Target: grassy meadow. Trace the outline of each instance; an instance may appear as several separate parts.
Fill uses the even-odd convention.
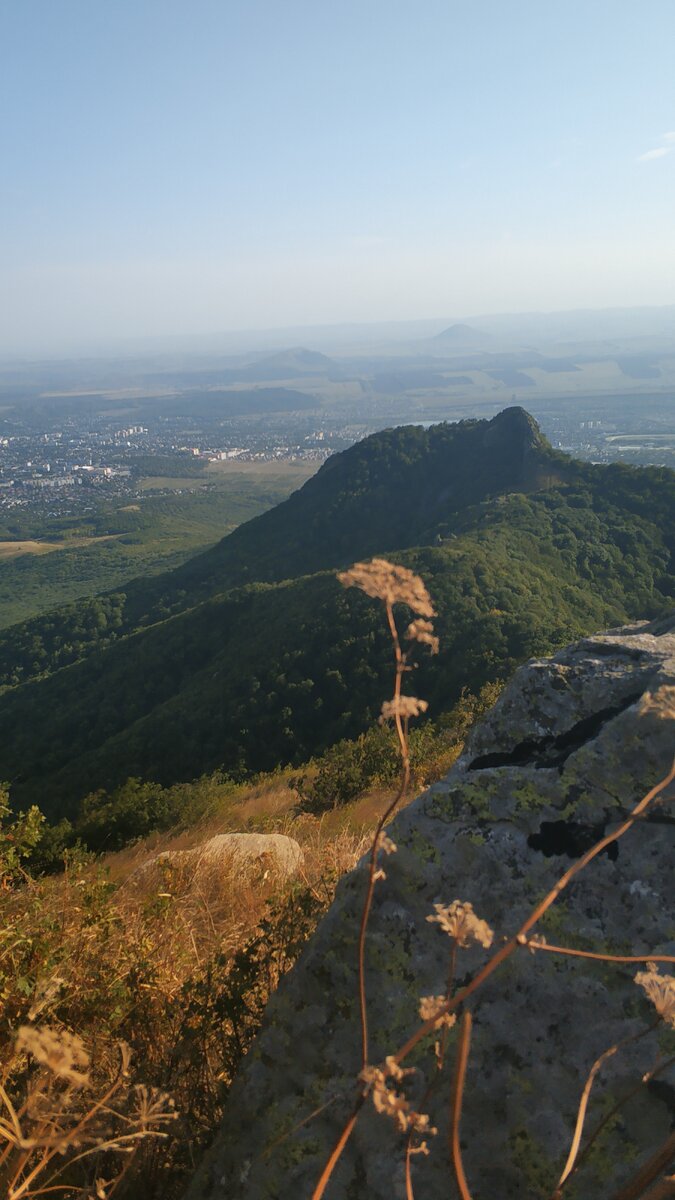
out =
[[[139,484],[145,496],[139,503],[95,504],[93,513],[80,516],[40,519],[10,515],[0,525],[0,629],[79,599],[121,586],[130,578],[153,574],[175,567],[214,543],[237,526],[277,504],[314,472],[316,464],[240,464],[214,464],[197,478],[145,476]]]

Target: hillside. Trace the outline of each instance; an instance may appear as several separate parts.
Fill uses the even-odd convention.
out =
[[[468,421],[430,427],[409,426],[381,432],[330,458],[307,484],[260,518],[250,520],[206,552],[193,557],[183,567],[146,579],[131,580],[123,589],[14,627],[0,638],[0,684],[18,683],[66,664],[111,641],[211,597],[252,582],[274,582],[348,564],[356,558],[432,542],[442,524],[444,531],[470,506],[496,494],[531,490],[558,480],[581,478],[582,466],[553,453],[531,417],[521,409],[513,407],[490,421]]]
[[[340,369],[334,361],[320,352],[298,347],[266,356],[242,369],[239,373],[239,378],[254,381],[294,379],[304,376],[325,376],[329,378],[339,377]]]
[[[231,529],[284,499],[296,482],[295,476],[260,479],[239,475],[204,486],[197,467],[193,478],[185,477],[190,489],[174,495],[151,495],[140,504],[101,504],[87,515],[44,518],[14,511],[0,530],[0,628],[8,627],[75,601],[120,586],[142,571],[146,577],[176,567],[223,536],[223,530]],[[147,457],[148,469],[159,474],[163,460]]]
[[[298,764],[342,737],[354,737],[375,718],[390,675],[389,650],[379,613],[361,597],[340,589],[333,568],[384,551],[423,575],[438,607],[442,650],[433,667],[420,667],[420,684],[436,715],[453,705],[463,690],[509,675],[519,662],[594,629],[660,613],[672,606],[675,479],[673,472],[583,465],[553,453],[526,412],[513,408],[494,419],[428,429],[409,427],[376,435],[329,461],[300,491],[175,571],[7,632],[0,646],[6,679],[56,668],[54,672],[6,690],[0,699],[4,736],[0,754],[0,778],[11,779],[14,803],[38,802],[51,817],[76,811],[80,798],[100,787],[111,789],[133,775],[169,783],[221,767],[239,777],[283,763]],[[70,656],[81,660],[58,669]]]

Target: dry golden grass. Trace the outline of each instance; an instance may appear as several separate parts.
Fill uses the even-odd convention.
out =
[[[400,692],[406,660],[394,629],[397,663],[394,699],[385,707],[394,721],[404,766],[402,787],[380,784],[389,774],[370,775],[377,783],[351,803],[337,806],[337,796],[329,789],[327,812],[298,812],[300,795],[283,771],[247,787],[215,784],[203,817],[181,832],[159,834],[97,862],[75,852],[59,878],[31,879],[0,893],[0,1097],[0,1181],[9,1200],[30,1200],[45,1188],[64,1197],[141,1197],[146,1200],[171,1200],[181,1194],[185,1182],[217,1128],[229,1083],[260,1024],[267,999],[293,963],[332,899],[336,883],[370,849],[370,898],[381,871],[376,870],[379,849],[390,852],[381,830],[395,808],[409,799],[408,784],[418,787],[444,773],[460,752],[459,735],[438,738],[410,763],[407,718],[425,706]],[[294,878],[284,878],[264,863],[258,871],[184,854],[218,834],[237,832],[284,833],[299,842],[305,857]],[[387,609],[393,630],[392,603],[404,601],[419,615],[403,636],[436,652],[431,603],[422,582],[405,570],[377,560],[365,574],[387,589]],[[58,1074],[64,1052],[71,1052],[70,1075]],[[361,1000],[365,1065],[367,1037],[364,988]],[[305,778],[316,777],[322,767],[312,764]],[[52,1062],[40,1056],[45,1046],[53,1048]],[[361,957],[367,924],[366,911],[360,938]]]
[[[357,861],[368,845],[367,831],[307,815],[293,816],[297,795],[281,780],[257,784],[199,827],[176,836],[156,836],[98,862],[74,858],[62,876],[31,881],[0,895],[0,1071],[11,1110],[27,1116],[31,1095],[43,1094],[64,1153],[45,1157],[43,1176],[65,1197],[107,1195],[167,1199],[176,1196],[217,1126],[230,1079],[257,1030],[268,995],[293,962],[333,895],[336,880]],[[216,833],[237,831],[285,832],[301,843],[305,862],[296,878],[284,880],[265,870],[242,873],[225,864],[195,871],[194,862],[142,870],[149,860],[166,851],[192,849]],[[25,1027],[38,1037],[79,1038],[87,1056],[87,1089],[63,1101],[64,1086],[16,1044],[17,1031]],[[0,1181],[11,1200],[40,1194],[41,1173],[34,1174],[43,1129],[22,1171],[17,1168],[16,1150],[4,1143],[6,1170]],[[177,1115],[173,1124],[144,1122],[142,1139],[134,1123],[140,1087],[143,1095],[171,1095]],[[100,1097],[110,1093],[108,1125],[98,1110],[85,1123],[92,1135],[92,1151],[82,1158],[82,1137],[70,1135]],[[16,1190],[29,1175],[36,1190]],[[136,1129],[133,1141],[119,1144],[119,1137]],[[120,1075],[120,1052],[126,1057]],[[0,1112],[0,1156],[3,1148]]]
[[[96,537],[82,537],[56,542],[52,542],[33,540],[0,541],[0,560],[4,561],[12,558],[28,554],[39,556],[61,550],[84,547],[96,543],[118,539],[122,535],[116,534],[107,534]]]

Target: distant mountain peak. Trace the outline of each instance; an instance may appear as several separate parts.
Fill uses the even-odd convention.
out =
[[[332,378],[339,374],[340,368],[336,362],[320,352],[301,347],[292,347],[260,357],[245,369],[243,377],[252,380],[261,380],[284,379],[305,376],[321,376]]]
[[[335,367],[332,359],[320,352],[301,347],[292,347],[285,350],[279,351],[264,357],[258,361],[265,364],[281,364],[286,365],[293,364],[305,367]]]
[[[437,334],[432,340],[438,343],[442,343],[448,347],[455,346],[461,349],[487,346],[493,340],[490,335],[482,332],[464,323],[456,323]]]
[[[540,447],[547,443],[535,418],[521,406],[515,405],[506,408],[499,412],[489,423],[486,433],[487,438],[506,433],[518,436],[524,441]]]

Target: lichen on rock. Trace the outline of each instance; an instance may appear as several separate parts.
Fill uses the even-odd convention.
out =
[[[615,828],[642,794],[667,773],[675,744],[675,715],[639,703],[644,694],[675,683],[675,618],[589,637],[549,658],[522,666],[492,711],[474,731],[449,775],[407,806],[388,831],[399,849],[386,861],[386,878],[376,886],[366,954],[372,1063],[383,1062],[418,1025],[419,998],[444,994],[448,968],[448,935],[427,917],[459,896],[495,931],[495,946],[516,928],[572,862],[600,835]],[[529,952],[523,946],[472,997],[474,1028],[462,1123],[465,1169],[475,1196],[536,1200],[551,1195],[568,1150],[581,1090],[593,1061],[611,1044],[647,1026],[653,1018],[648,999],[634,981],[635,967]],[[356,943],[367,874],[363,863],[340,883],[334,904],[269,1006],[264,1028],[230,1093],[221,1134],[191,1186],[188,1200],[276,1200],[309,1197],[353,1103],[360,1063]],[[672,877],[672,830],[660,805],[578,876],[536,931],[553,942],[618,954],[675,953]],[[645,1086],[607,1126],[565,1197],[610,1195],[669,1134],[671,1086]],[[329,1200],[404,1198],[403,1136],[371,1106],[365,1107],[329,1185]],[[623,1048],[603,1068],[592,1096],[589,1128],[654,1064],[662,1032],[655,1031]],[[446,1200],[453,1187],[446,1148],[449,1077],[427,1100],[430,1122],[439,1129],[429,1154],[414,1157],[415,1192],[427,1200]],[[412,1054],[411,1100],[424,1089],[436,1066],[432,1036]],[[492,951],[475,944],[459,952],[456,976],[465,983]],[[458,1030],[448,1029],[449,1062]]]

